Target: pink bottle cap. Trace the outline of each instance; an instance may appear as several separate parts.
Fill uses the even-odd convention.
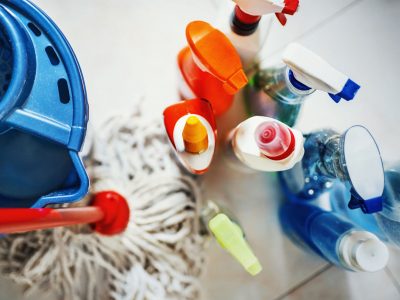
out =
[[[292,154],[294,150],[295,146],[295,139],[293,134],[289,127],[275,121],[265,121],[256,128],[255,135],[255,139],[261,153],[268,158],[274,160],[282,160],[286,158]]]

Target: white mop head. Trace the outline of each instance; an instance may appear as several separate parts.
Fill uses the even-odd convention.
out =
[[[204,265],[203,256],[204,239],[199,234],[198,226],[199,214],[199,191],[192,178],[184,175],[175,162],[161,122],[146,119],[137,111],[127,116],[117,116],[109,120],[101,129],[101,137],[95,140],[93,154],[93,164],[88,169],[92,179],[93,192],[113,189],[125,196],[131,208],[131,218],[126,232],[120,236],[106,237],[91,232],[88,227],[84,226],[74,230],[63,228],[13,235],[0,239],[0,265],[2,272],[25,286],[28,292],[33,292],[38,290],[42,293],[50,291],[59,299],[127,299],[194,299],[199,297],[199,285],[198,278]]]

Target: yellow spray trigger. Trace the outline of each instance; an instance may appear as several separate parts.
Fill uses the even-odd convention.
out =
[[[250,247],[244,238],[243,233],[241,229],[238,225],[234,223],[224,214],[220,213],[210,220],[208,224],[210,230],[213,234],[220,245],[225,249],[245,268],[247,272],[254,276],[258,274],[262,269],[262,267],[259,262],[257,258],[253,253]]]
[[[207,130],[200,120],[195,116],[190,116],[186,121],[183,131],[182,136],[184,141],[185,149],[187,152],[199,154],[207,150],[208,146],[208,137]]]

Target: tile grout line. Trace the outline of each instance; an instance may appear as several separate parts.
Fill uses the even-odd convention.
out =
[[[282,300],[300,288],[304,286],[334,266],[331,264],[327,264],[327,265],[317,271],[291,288],[290,289],[279,296],[273,299],[274,300]]]
[[[387,267],[384,270],[385,272],[388,276],[399,293],[400,293],[400,284],[396,278],[395,277],[393,273],[390,269],[391,268]]]
[[[366,0],[355,0],[343,7],[314,26],[308,30],[297,36],[292,39],[291,42],[296,41],[303,38],[308,35],[313,33],[313,32],[318,30],[332,21],[338,16],[349,9]],[[268,57],[274,56],[275,55],[283,50],[286,46],[286,45],[269,54]],[[266,45],[268,42],[268,37],[265,42]],[[261,48],[261,52],[264,47],[264,44]]]

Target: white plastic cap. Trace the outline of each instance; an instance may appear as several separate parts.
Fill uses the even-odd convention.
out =
[[[351,269],[355,271],[368,272],[375,272],[381,270],[387,265],[389,258],[389,252],[386,245],[370,232],[364,231],[355,231],[347,234],[342,240],[340,246],[340,254],[345,264]]]
[[[289,79],[296,88],[303,89],[308,87],[329,93],[331,97],[334,101],[339,102],[341,98],[348,100],[352,100],[360,87],[347,76],[337,70],[316,54],[297,43],[292,43],[288,45],[283,54],[283,60],[290,69],[289,74]]]
[[[284,13],[293,14],[297,9],[298,4],[299,0],[285,0],[287,1],[279,0],[233,0],[240,8],[240,9],[248,14],[255,16],[260,16],[268,14],[277,13]]]

